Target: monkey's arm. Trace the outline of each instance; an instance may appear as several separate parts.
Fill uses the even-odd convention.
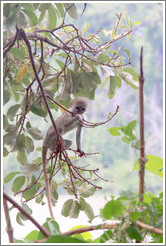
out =
[[[71,127],[71,126],[76,124],[81,120],[79,115],[75,115],[74,117],[67,119],[64,125],[65,128]]]
[[[82,126],[78,124],[78,125],[76,133],[76,139],[77,151],[81,153],[83,153],[82,149],[81,148],[81,134]]]

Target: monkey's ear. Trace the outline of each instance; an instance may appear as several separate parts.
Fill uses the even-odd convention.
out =
[[[73,105],[73,98],[70,102],[70,107],[74,106]]]

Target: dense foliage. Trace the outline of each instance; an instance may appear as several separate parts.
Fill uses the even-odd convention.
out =
[[[11,191],[16,195],[21,194],[21,206],[32,215],[32,210],[28,205],[28,201],[34,199],[36,203],[44,205],[45,184],[43,178],[41,159],[41,145],[36,143],[44,138],[43,132],[48,118],[48,110],[43,99],[39,84],[34,73],[36,69],[52,113],[58,116],[58,107],[57,102],[69,108],[70,99],[74,96],[84,96],[90,100],[94,100],[97,89],[106,90],[106,85],[108,99],[113,99],[118,89],[122,87],[124,82],[132,90],[137,90],[139,74],[133,67],[130,51],[127,47],[121,47],[120,42],[124,44],[130,40],[134,27],[142,23],[138,21],[131,21],[126,11],[117,14],[117,19],[112,29],[108,31],[104,29],[95,30],[93,34],[88,32],[89,25],[85,25],[82,29],[78,29],[72,22],[66,23],[66,15],[76,20],[78,16],[76,5],[69,3],[4,3],[3,9],[4,21],[4,64],[3,68],[4,74],[3,97],[5,109],[3,117],[4,137],[4,157],[16,155],[20,168],[11,172],[4,177],[4,184],[11,182]],[[117,220],[115,228],[107,230],[100,238],[94,240],[89,232],[73,235],[62,235],[57,222],[47,219],[44,226],[52,233],[47,242],[66,242],[74,243],[89,242],[101,243],[105,242],[127,243],[144,240],[148,230],[143,228],[137,223],[140,221],[158,228],[162,228],[162,192],[157,196],[149,192],[145,193],[144,202],[139,201],[137,193],[126,193],[118,197],[112,197],[101,211],[100,215],[103,221],[110,219]],[[73,167],[73,172],[63,160],[50,153],[48,171],[50,177],[52,194],[53,199],[52,203],[54,207],[58,200],[59,192],[64,188],[72,197],[63,204],[61,213],[65,217],[78,218],[80,212],[84,211],[91,223],[95,217],[92,206],[85,200],[94,194],[99,187],[96,183],[96,177],[100,179],[100,184],[104,181],[96,169],[87,167],[86,159],[82,163],[73,150],[68,153]],[[118,136],[136,151],[140,150],[139,137],[135,135],[136,119],[120,126],[111,127],[108,132],[113,136]],[[146,170],[161,178],[163,173],[162,166],[162,159],[152,155],[147,155]],[[24,241],[17,240],[14,242],[30,242],[43,239],[42,233],[35,230],[26,236]],[[162,242],[162,235],[150,232],[150,241],[158,243]],[[18,224],[23,225],[23,221],[28,220],[23,213],[18,212],[16,219]],[[135,163],[134,170],[139,169],[139,159]],[[33,124],[37,118],[37,125]],[[33,58],[29,50],[32,50]],[[44,127],[39,124],[39,118],[41,123]],[[29,41],[30,47],[26,45]],[[102,159],[98,161],[102,164]],[[86,7],[85,3],[82,7]]]

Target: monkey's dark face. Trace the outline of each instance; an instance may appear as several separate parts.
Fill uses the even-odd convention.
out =
[[[74,109],[75,113],[76,114],[83,114],[86,110],[86,108],[84,106],[78,105],[76,106],[75,107],[75,111]]]

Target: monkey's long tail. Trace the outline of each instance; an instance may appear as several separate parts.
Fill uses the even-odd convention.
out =
[[[48,148],[44,146],[42,146],[42,161],[44,176],[46,188],[46,195],[49,209],[52,220],[55,220],[52,208],[51,201],[51,195],[49,182],[49,178],[47,174],[46,163],[47,165],[47,160],[46,155],[47,157],[47,152]]]

